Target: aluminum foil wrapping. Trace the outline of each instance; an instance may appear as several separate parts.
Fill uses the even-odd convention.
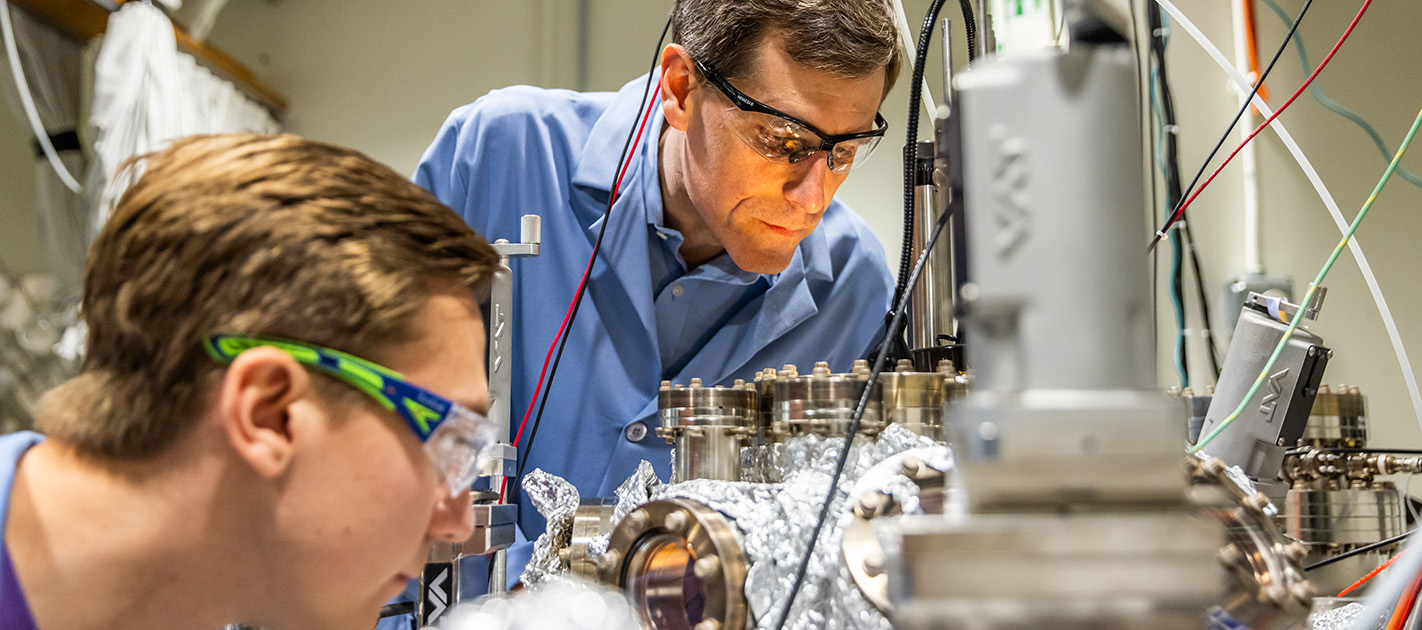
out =
[[[651,500],[653,495],[665,485],[656,475],[654,468],[649,462],[643,460],[636,471],[614,491],[614,509],[611,522],[615,524],[620,522],[626,515],[639,506]],[[611,536],[610,532],[594,538],[588,545],[588,554],[595,557],[607,551]]]
[[[785,482],[774,484],[697,480],[663,487],[651,493],[650,499],[685,498],[699,501],[733,519],[742,548],[751,564],[745,588],[750,608],[758,628],[773,628],[791,588],[827,490],[843,438],[825,438],[811,435],[793,439],[784,445],[781,460]],[[936,446],[934,442],[891,424],[876,440],[862,437],[855,440],[833,501],[829,521],[822,531],[803,586],[784,628],[838,630],[891,628],[886,619],[860,594],[840,557],[846,498],[871,466],[907,450]],[[618,504],[618,518],[635,507]]]
[[[559,551],[571,543],[572,522],[580,501],[578,490],[568,481],[537,468],[523,479],[523,488],[529,495],[533,505],[546,519],[547,527],[535,542],[531,558],[520,578],[525,586],[541,583],[551,575],[567,570],[559,558]]]
[[[1325,611],[1311,614],[1305,626],[1308,630],[1346,630],[1353,627],[1356,622],[1362,617],[1366,609],[1361,603],[1353,602],[1340,607]],[[1385,616],[1380,613],[1374,613],[1378,618],[1377,623],[1366,627],[1381,630],[1386,622]]]
[[[564,576],[552,576],[515,597],[487,596],[456,607],[446,615],[440,626],[441,630],[625,630],[639,627],[638,615],[625,595],[607,587]]]

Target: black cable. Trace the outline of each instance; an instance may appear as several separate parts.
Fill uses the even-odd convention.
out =
[[[1177,365],[1181,371],[1181,387],[1186,388],[1190,386],[1189,377],[1189,366],[1188,347],[1186,343],[1186,333],[1187,327],[1184,294],[1184,275],[1183,260],[1184,248],[1182,244],[1183,236],[1178,230],[1170,234],[1172,245],[1172,265],[1171,288],[1173,299],[1180,309],[1177,315],[1178,328],[1176,342]]]
[[[1180,181],[1176,118],[1174,108],[1173,95],[1170,90],[1165,59],[1166,42],[1161,8],[1152,1],[1146,10],[1150,34],[1151,50],[1155,58],[1161,105],[1161,121],[1165,130],[1164,138],[1165,156],[1164,175],[1166,194],[1166,207],[1174,208],[1182,196]],[[1178,305],[1177,320],[1176,353],[1178,357],[1177,366],[1181,373],[1181,388],[1189,387],[1189,360],[1185,332],[1187,326],[1186,321],[1184,293],[1184,248],[1180,232],[1171,232],[1170,239],[1172,244],[1170,286],[1173,303]]]
[[[1214,376],[1217,381],[1222,370],[1215,344],[1213,330],[1210,315],[1210,308],[1204,285],[1204,277],[1201,271],[1198,253],[1195,245],[1195,241],[1188,222],[1182,224],[1188,254],[1196,283],[1197,296],[1201,309],[1202,337],[1206,344]]]
[[[1286,451],[1286,454],[1297,454],[1311,450],[1322,452],[1348,454],[1383,454],[1406,455],[1422,455],[1422,450],[1416,449],[1395,449],[1373,448],[1325,447],[1314,449],[1299,449]]]
[[[960,8],[964,24],[967,47],[967,55],[969,63],[973,62],[978,58],[977,45],[977,27],[974,15],[974,11],[970,0],[960,0]],[[945,93],[952,88],[946,85],[944,87]],[[945,45],[951,45],[951,42],[945,42]]]
[[[819,536],[827,520],[854,438],[858,433],[868,402],[878,387],[878,378],[884,366],[890,344],[881,342],[865,387],[849,424],[843,445],[838,455],[835,470],[830,482],[826,498],[811,534],[805,554],[797,570],[795,581],[776,624],[776,630],[782,630],[788,618],[796,596],[802,587]],[[939,218],[930,237],[908,276],[908,290],[899,299],[893,314],[890,330],[896,330],[905,318],[910,296],[928,258],[951,214],[945,212]]]
[[[1227,141],[1239,121],[1252,105],[1252,100],[1274,67],[1296,32],[1304,16],[1312,5],[1313,0],[1307,0],[1300,12],[1293,22],[1288,32],[1268,65],[1261,74],[1243,105],[1206,159],[1201,165],[1190,184],[1185,190],[1186,196],[1191,192],[1219,150]],[[1183,207],[1177,204],[1172,211],[1172,216],[1161,229],[1157,231],[1150,244],[1150,249],[1154,248],[1164,234],[1183,214]],[[1159,16],[1158,6],[1155,14]]]
[[[574,297],[573,307],[559,344],[555,357],[546,381],[541,401],[524,451],[525,455],[519,461],[515,476],[516,484],[522,478],[525,467],[531,456],[531,452],[563,352],[573,331],[573,323],[576,318],[584,294],[592,279],[591,270],[597,259],[608,226],[613,205],[617,198],[610,192],[603,218],[603,222],[593,246],[588,272],[588,281],[583,283]],[[614,169],[614,188],[618,173],[621,169],[641,120],[652,83],[652,78],[659,61],[662,46],[672,21],[670,14],[658,41],[641,100],[636,110],[628,135]]]
[[[1366,545],[1314,563],[1303,568],[1305,572],[1321,568],[1354,556],[1360,555],[1401,541],[1417,531],[1414,529],[1387,539]]]
[[[384,618],[405,615],[410,615],[415,613],[415,602],[411,601],[399,602],[388,604],[382,607],[379,612],[379,618]]]
[[[906,130],[906,143],[903,150],[903,214],[904,220],[899,273],[895,293],[895,302],[905,292],[913,253],[912,235],[914,224],[914,174],[916,169],[920,99],[920,86],[923,82],[927,53],[939,12],[946,0],[934,0],[929,9],[918,39],[918,46],[913,63],[911,81],[909,85],[909,106]],[[891,328],[887,334],[891,338],[899,332]]]

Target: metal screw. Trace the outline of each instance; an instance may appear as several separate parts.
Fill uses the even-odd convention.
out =
[[[684,532],[687,524],[687,516],[684,511],[678,510],[670,513],[665,517],[663,524],[665,528],[679,534]]]
[[[598,556],[595,561],[598,568],[599,572],[605,575],[615,575],[621,564],[621,553],[615,550],[610,550],[605,553]]]
[[[721,565],[718,557],[713,555],[704,557],[697,560],[693,566],[693,571],[696,577],[704,581],[719,576],[719,572]]]
[[[645,510],[639,509],[627,515],[625,521],[631,529],[638,531],[645,530],[649,520],[649,516]]]

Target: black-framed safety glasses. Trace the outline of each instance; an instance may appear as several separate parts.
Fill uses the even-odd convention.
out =
[[[861,165],[877,145],[887,129],[887,121],[876,111],[873,130],[839,135],[825,134],[812,125],[751,98],[730,84],[725,77],[705,63],[696,59],[695,64],[700,73],[740,110],[729,125],[739,138],[768,161],[780,164],[796,164],[821,151],[825,152],[829,169],[839,174]]]

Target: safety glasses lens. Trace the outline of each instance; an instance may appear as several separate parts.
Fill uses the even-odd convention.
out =
[[[466,408],[455,405],[425,443],[426,451],[441,473],[449,488],[451,496],[455,496],[471,487],[484,468],[496,441],[494,427],[486,418]]]
[[[881,138],[877,136],[867,138],[838,142],[829,153],[829,164],[832,171],[839,172],[847,171],[862,165],[877,146]]]
[[[780,117],[762,113],[731,109],[732,123],[731,128],[744,143],[770,162],[780,164],[796,164],[820,152],[824,141],[820,136],[801,125]],[[845,172],[862,163],[878,144],[879,136],[839,142],[832,146],[827,157],[828,165],[832,171],[839,173]]]
[[[763,157],[772,162],[784,164],[801,161],[818,151],[822,141],[819,136],[800,125],[782,118],[761,113],[732,110],[732,129],[744,142]]]

